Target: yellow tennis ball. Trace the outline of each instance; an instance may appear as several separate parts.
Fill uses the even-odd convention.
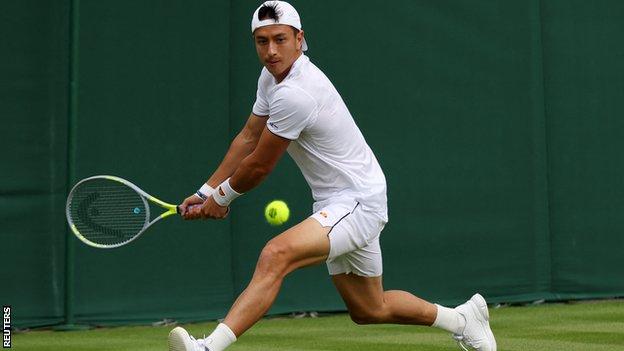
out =
[[[278,200],[274,200],[267,205],[265,209],[265,217],[269,224],[276,226],[282,224],[287,221],[289,217],[290,211],[287,205],[284,201]]]

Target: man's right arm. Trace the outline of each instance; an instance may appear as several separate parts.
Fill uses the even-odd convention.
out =
[[[219,166],[206,183],[213,188],[215,188],[234,173],[243,159],[253,152],[257,145],[266,124],[267,117],[258,116],[252,113],[249,117],[245,125],[232,142],[227,152]],[[181,213],[185,214],[189,206],[201,204],[205,200],[196,195],[191,195],[184,200],[180,206]]]
[[[232,142],[227,152],[219,166],[206,183],[212,187],[215,188],[234,173],[243,159],[253,152],[257,145],[261,135],[265,127],[267,117],[258,116],[252,113],[249,117],[245,125]]]

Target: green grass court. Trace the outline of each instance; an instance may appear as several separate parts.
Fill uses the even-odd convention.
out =
[[[500,351],[533,351],[537,350],[552,351],[619,351],[624,350],[624,300],[589,302],[566,304],[549,304],[526,307],[508,307],[490,310],[494,330]],[[457,350],[456,346],[448,334],[437,329],[421,327],[386,325],[359,326],[352,323],[347,315],[336,315],[327,317],[296,319],[279,318],[262,320],[227,351],[234,351],[355,350],[378,351],[400,351],[407,350],[432,351]],[[36,331],[14,334],[13,347],[18,350],[56,351],[89,350],[117,350],[150,351],[167,350],[166,338],[171,326],[159,327],[125,327],[66,332]],[[214,329],[215,323],[187,324],[187,329],[197,337]]]

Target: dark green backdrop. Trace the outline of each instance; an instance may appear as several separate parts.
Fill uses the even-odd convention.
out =
[[[404,289],[436,302],[456,304],[478,290],[492,302],[624,296],[624,161],[620,153],[624,145],[624,1],[517,1],[396,1],[382,5],[375,1],[293,1],[301,14],[310,50],[307,55],[334,81],[381,163],[388,179],[390,220],[382,237],[386,287]],[[194,191],[214,168],[250,112],[260,68],[249,32],[249,20],[257,1],[61,1],[11,0],[0,3],[0,111],[3,158],[0,176],[1,304],[13,306],[14,326],[23,327],[64,323],[113,324],[142,323],[171,318],[183,321],[221,318],[251,276],[260,248],[281,229],[265,225],[261,211],[267,202],[278,197],[290,203],[294,223],[310,215],[310,192],[292,161],[287,156],[264,184],[235,202],[230,218],[220,222],[163,221],[132,244],[112,251],[87,248],[67,233],[64,215],[66,193],[77,180],[93,174],[113,174],[129,179],[159,197],[175,203]],[[345,310],[322,265],[302,270],[288,277],[271,313],[306,310]]]

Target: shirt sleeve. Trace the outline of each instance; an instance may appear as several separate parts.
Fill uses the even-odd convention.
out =
[[[310,95],[300,88],[287,86],[279,87],[274,93],[274,97],[271,105],[267,122],[267,128],[273,133],[286,139],[295,140],[299,138],[301,132],[314,121],[318,110],[316,101]]]
[[[258,84],[256,96],[256,100],[253,106],[252,111],[254,115],[261,116],[269,116],[269,108],[268,99],[266,93],[266,88],[265,79],[266,81],[265,72],[264,68],[258,80]]]

